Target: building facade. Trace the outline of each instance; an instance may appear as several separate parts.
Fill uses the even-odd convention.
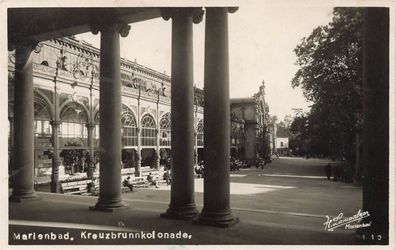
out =
[[[66,172],[92,172],[99,166],[98,152],[99,148],[99,77],[100,65],[99,50],[88,43],[69,37],[41,42],[35,48],[33,53],[34,117],[34,173],[36,177],[45,176],[51,176],[54,152],[58,150],[60,157],[60,165],[64,166]],[[121,115],[122,151],[122,167],[138,169],[142,166],[149,166],[155,168],[170,163],[171,133],[171,92],[170,77],[132,61],[121,59],[121,91],[122,111]],[[196,89],[194,114],[196,158],[202,158],[203,138],[203,91]],[[8,61],[9,96],[10,156],[13,150],[14,83],[15,67],[15,53],[10,51]]]
[[[264,158],[272,154],[274,147],[274,127],[269,118],[269,110],[268,105],[265,101],[265,86],[263,82],[258,91],[253,97],[241,98],[234,98],[230,99],[231,107],[231,156],[232,156],[241,160],[245,160],[248,164],[253,165],[258,157]]]

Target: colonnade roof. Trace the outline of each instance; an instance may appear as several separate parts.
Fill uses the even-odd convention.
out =
[[[8,31],[9,43],[15,41],[27,40],[42,41],[57,38],[70,36],[91,31],[91,25],[97,23],[110,22],[116,20],[128,23],[133,23],[161,17],[161,12],[160,8],[148,7],[135,8],[8,8]]]

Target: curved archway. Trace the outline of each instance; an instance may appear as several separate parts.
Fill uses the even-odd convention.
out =
[[[61,115],[62,117],[62,112],[68,107],[66,106],[75,105],[79,105],[81,110],[83,110],[87,116],[87,121],[89,121],[89,112],[88,108],[84,105],[84,103],[78,100],[75,100],[69,99],[65,101],[60,105],[60,109],[58,110],[61,110],[60,117]],[[62,119],[61,117],[59,118]]]
[[[34,95],[34,130],[35,136],[47,137],[51,137],[52,133],[52,128],[50,124],[50,122],[52,118],[52,109],[50,104],[47,99],[43,97],[44,96],[39,93],[35,92]]]
[[[128,146],[137,146],[138,144],[137,129],[137,123],[135,117],[132,110],[127,107],[126,105],[122,105],[121,121],[122,127],[122,145],[123,147]]]
[[[89,121],[88,116],[86,109],[82,104],[75,102],[69,102],[65,105],[62,105],[63,108],[61,109],[60,116],[61,124],[60,128],[61,134],[60,136],[61,146],[87,146],[87,141],[88,133],[86,125]]]
[[[34,89],[34,95],[37,96],[41,99],[46,103],[48,104],[50,119],[54,119],[55,114],[53,102],[39,89]]]
[[[204,145],[204,128],[203,119],[201,119],[198,121],[197,128],[197,146],[199,147],[203,147]]]
[[[141,137],[141,145],[144,146],[156,146],[156,125],[155,120],[152,115],[151,115],[147,113],[142,117],[141,122],[141,132],[142,130]]]
[[[167,112],[161,117],[159,126],[160,128],[160,146],[171,146],[171,121],[170,112]]]

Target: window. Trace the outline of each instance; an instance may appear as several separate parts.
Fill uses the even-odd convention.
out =
[[[137,125],[135,117],[131,110],[124,105],[122,105],[121,123],[122,125],[122,146],[137,146],[138,142],[137,131]]]
[[[87,141],[88,133],[86,125],[88,121],[88,118],[84,108],[79,104],[74,102],[65,106],[61,113],[61,124],[60,128],[61,134],[61,146],[69,146],[71,145],[76,146],[87,146]]]
[[[147,114],[143,116],[141,124],[142,128],[141,139],[141,145],[144,146],[156,146],[156,127],[155,122],[152,116],[148,114]]]
[[[160,125],[160,146],[171,146],[171,122],[170,113],[168,112],[161,118]]]
[[[198,122],[197,129],[197,146],[199,147],[203,147],[204,145],[204,134],[203,121],[202,119]]]
[[[50,108],[48,104],[44,99],[44,98],[37,94],[35,94],[34,99],[34,131],[36,146],[51,147],[52,145],[51,140],[50,140],[52,136],[52,127],[50,124],[51,117],[51,113]]]

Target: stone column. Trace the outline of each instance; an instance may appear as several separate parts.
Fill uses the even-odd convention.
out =
[[[137,138],[138,142],[137,149],[137,166],[135,169],[135,176],[140,177],[141,175],[141,126],[140,107],[140,98],[141,90],[139,85],[139,92],[137,110]]]
[[[13,185],[13,177],[11,174],[14,168],[14,149],[15,151],[14,142],[14,133],[15,135],[14,128],[14,118],[13,116],[9,116],[10,129],[9,131],[10,135],[9,142],[9,158],[8,173],[10,177],[9,182],[9,184]]]
[[[165,218],[188,220],[193,219],[198,215],[194,199],[194,97],[193,74],[193,20],[199,22],[199,14],[202,18],[202,10],[191,8],[175,8],[164,14],[164,19],[172,18],[172,66],[171,73],[172,77],[171,82],[172,87],[171,106],[171,124],[172,172],[171,199],[169,207],[167,211],[160,215]],[[195,10],[198,16],[194,17],[194,10]]]
[[[13,184],[13,190],[9,201],[20,201],[35,198],[36,196],[34,189],[34,105],[33,82],[33,64],[31,52],[35,45],[35,44],[24,43],[26,44],[19,44],[15,52],[15,62],[14,117],[14,155]]]
[[[93,178],[94,168],[94,134],[95,124],[93,123],[86,124],[86,125],[88,133],[88,141],[89,153],[88,166],[87,174],[88,178]]]
[[[51,120],[52,131],[53,147],[52,164],[51,185],[51,192],[54,193],[60,193],[60,189],[59,170],[59,166],[61,165],[59,153],[59,136],[58,132],[60,127],[61,122],[57,120],[53,120],[52,122]]]
[[[223,227],[228,227],[238,222],[239,219],[234,217],[230,209],[230,163],[229,159],[230,155],[230,112],[229,89],[229,69],[228,46],[228,8],[221,8],[211,7],[206,9],[205,46],[204,91],[204,168],[204,207],[197,222],[201,224]]]
[[[198,165],[198,147],[197,143],[198,145],[197,140],[198,139],[197,136],[198,132],[196,131],[194,131],[194,139],[195,137],[194,142],[195,142],[194,147],[194,161],[195,165]]]
[[[135,170],[135,176],[140,177],[141,175],[141,132],[140,125],[137,129],[138,144],[137,149],[137,168]]]
[[[97,33],[99,29],[101,33],[100,66],[100,101],[99,105],[100,113],[100,129],[99,133],[100,147],[100,192],[98,200],[95,206],[90,209],[112,211],[116,208],[124,206],[121,197],[121,168],[120,164],[121,160],[121,99],[120,60],[120,42],[119,33],[123,36],[127,35],[130,27],[124,24],[114,23],[109,23],[99,27],[94,33]]]
[[[156,169],[159,170],[160,168],[160,131],[159,126],[158,124],[158,128],[156,130],[156,137],[157,135],[156,140],[157,145],[156,148]],[[159,124],[159,122],[157,123]],[[158,113],[158,110],[157,111]]]
[[[388,244],[389,234],[389,127],[389,8],[366,8],[364,18],[365,23],[363,51],[363,125],[362,133],[363,139],[363,210],[368,212],[371,215],[363,220],[364,223],[371,223],[369,227],[366,227],[359,230],[361,239],[367,244]]]
[[[156,109],[157,128],[156,131],[156,169],[159,170],[160,168],[160,132],[160,122],[159,107],[159,103],[160,97],[159,93],[158,93]]]

